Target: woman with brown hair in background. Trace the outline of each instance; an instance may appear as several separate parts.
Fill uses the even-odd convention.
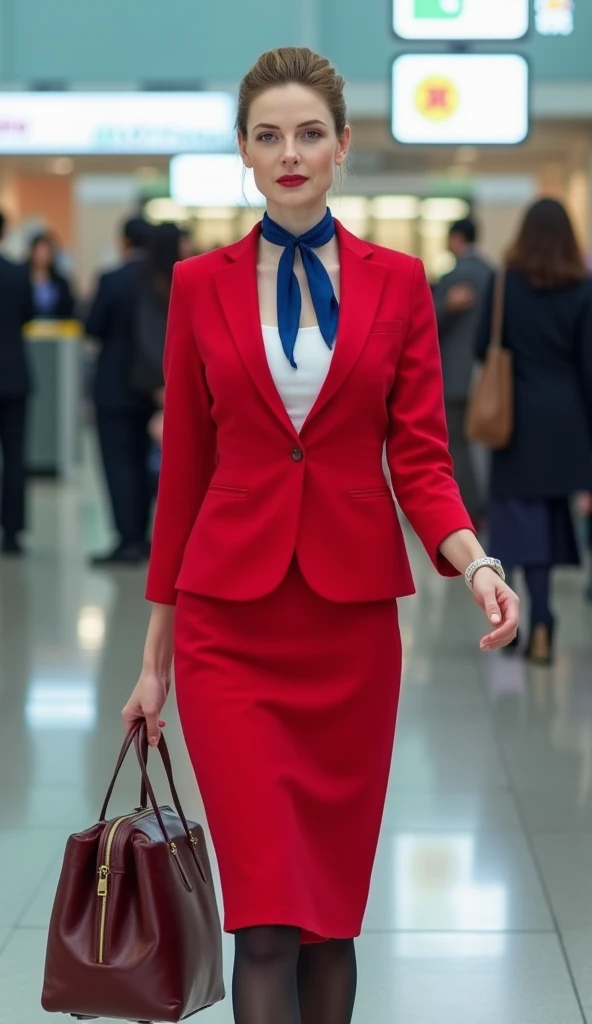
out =
[[[507,448],[493,452],[490,479],[490,550],[508,569],[523,568],[530,599],[530,636],[525,653],[533,662],[548,664],[552,659],[555,620],[550,605],[551,575],[554,566],[580,564],[570,504],[572,494],[592,490],[592,284],[566,210],[558,201],[546,198],[536,202],[526,214],[517,237],[507,254],[504,318],[502,342],[514,355],[515,418],[513,436]],[[484,359],[489,341],[494,289],[493,281],[485,302],[478,340],[478,358]]]

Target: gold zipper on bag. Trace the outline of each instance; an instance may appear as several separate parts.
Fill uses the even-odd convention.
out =
[[[97,895],[101,901],[99,916],[99,924],[98,943],[97,962],[102,965],[104,958],[105,933],[108,896],[108,879],[110,872],[110,864],[112,848],[115,836],[119,828],[123,823],[135,819],[139,819],[152,813],[152,808],[141,812],[134,812],[116,819],[109,828],[104,855],[104,863],[100,865],[98,873]]]

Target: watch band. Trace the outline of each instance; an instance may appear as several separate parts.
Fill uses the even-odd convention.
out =
[[[505,582],[505,573],[501,562],[497,559],[490,557],[483,557],[476,560],[469,565],[465,572],[465,581],[469,589],[473,590],[473,578],[478,569],[484,567],[488,567],[495,571],[500,578]]]

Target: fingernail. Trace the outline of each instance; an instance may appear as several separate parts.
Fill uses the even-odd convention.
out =
[[[494,623],[499,623],[501,620],[500,615],[497,613],[493,613],[491,616],[491,621]]]

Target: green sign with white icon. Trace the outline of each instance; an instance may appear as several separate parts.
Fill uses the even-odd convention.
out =
[[[439,18],[446,19],[459,17],[463,12],[464,0],[415,0],[415,17],[422,19],[429,18],[427,19]]]

